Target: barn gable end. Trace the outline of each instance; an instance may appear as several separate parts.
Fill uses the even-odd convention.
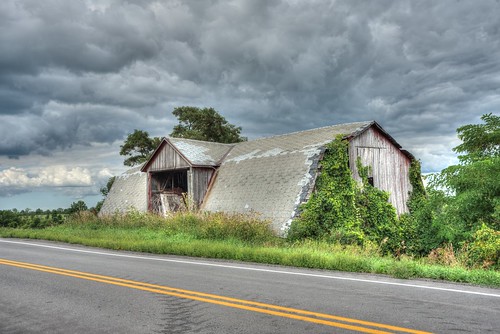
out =
[[[401,150],[400,146],[380,131],[378,126],[372,126],[361,134],[350,139],[349,148],[349,160],[354,179],[361,183],[361,179],[358,173],[356,162],[359,157],[363,166],[370,166],[371,171],[369,177],[373,186],[390,193],[389,200],[394,207],[399,215],[407,212],[407,202],[411,189],[411,185],[409,179],[409,172],[411,161],[411,156]]]
[[[207,142],[177,138],[164,138],[149,160],[144,165],[141,170],[148,175],[148,186],[147,194],[148,210],[165,215],[169,211],[175,211],[182,207],[189,206],[200,207],[215,169],[219,166],[220,161],[234,145]]]

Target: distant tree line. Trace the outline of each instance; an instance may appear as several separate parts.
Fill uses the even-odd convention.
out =
[[[63,223],[65,219],[65,216],[69,214],[69,209],[62,209],[62,208],[51,210],[44,210],[40,209],[32,210],[28,208],[18,211],[17,209],[7,210],[0,210],[0,227],[23,228],[44,228],[53,225],[57,225]]]
[[[45,210],[39,208],[34,210],[28,208],[20,210],[16,209],[8,210],[0,210],[0,227],[23,228],[43,228],[64,223],[69,215],[87,211],[97,214],[98,210],[94,207],[89,209],[83,200],[74,201],[68,208],[49,209]]]

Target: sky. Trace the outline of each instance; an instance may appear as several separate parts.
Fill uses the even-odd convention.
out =
[[[146,0],[1,0],[0,5],[0,209],[47,209],[64,208],[81,198],[91,207],[102,197],[98,191],[112,175],[118,175],[126,170],[119,152],[125,137],[135,129],[148,131],[151,136],[167,136],[177,122],[171,111],[178,106],[213,107],[231,123],[243,127],[242,134],[250,139],[348,122],[375,120],[403,146],[421,160],[424,173],[436,172],[458,161],[452,149],[460,143],[456,136],[456,127],[480,122],[480,116],[487,113],[499,114],[500,107],[500,2],[491,0],[389,1],[323,0],[206,0],[202,1]]]

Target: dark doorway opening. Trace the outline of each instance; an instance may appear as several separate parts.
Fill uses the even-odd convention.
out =
[[[150,207],[152,212],[166,216],[170,212],[174,212],[186,208],[186,196],[188,189],[187,170],[177,170],[175,171],[168,171],[152,173],[151,176],[151,192]]]

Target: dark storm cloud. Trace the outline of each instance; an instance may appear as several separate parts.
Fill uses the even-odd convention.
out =
[[[166,135],[171,129],[160,127],[175,123],[169,112],[177,105],[214,106],[231,122],[243,126],[244,134],[251,138],[344,122],[375,119],[408,148],[430,159],[445,154],[446,147],[433,146],[437,141],[453,137],[456,126],[477,121],[481,114],[498,111],[500,104],[500,4],[496,1],[315,1],[92,1],[6,1],[0,4],[0,155],[21,156],[34,152],[45,154],[75,145],[120,140],[134,128],[147,129],[155,135]],[[425,160],[428,169],[439,168]]]
[[[134,118],[137,125],[140,121],[139,117],[133,114],[128,116],[126,112],[118,109],[111,111],[109,107],[81,105],[68,105],[50,102],[41,115],[27,115],[15,116],[9,115],[3,118],[0,135],[0,155],[15,157],[26,155],[32,152],[48,156],[54,150],[71,148],[74,144],[87,145],[94,142],[101,143],[111,143],[117,138],[123,137],[129,128],[134,126]],[[122,115],[127,116],[122,119]]]
[[[0,57],[0,69],[2,73],[36,73],[45,67],[50,66],[62,67],[75,71],[85,71],[106,72],[115,71],[132,62],[150,57],[156,53],[156,44],[154,40],[147,38],[147,31],[143,30],[143,22],[148,20],[147,13],[142,13],[140,7],[131,5],[115,8],[106,15],[100,15],[91,11],[84,1],[72,1],[50,0],[45,1],[29,0],[27,1],[3,1],[1,5],[0,28],[0,41],[5,47]]]

